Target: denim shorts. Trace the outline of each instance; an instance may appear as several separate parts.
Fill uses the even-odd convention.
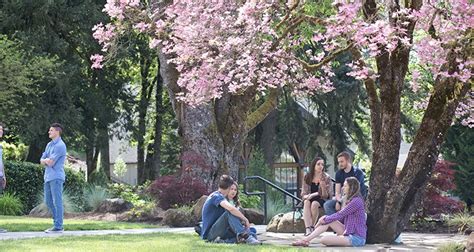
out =
[[[359,236],[355,235],[349,235],[348,238],[350,241],[353,247],[360,247],[365,245],[366,241],[367,240]]]

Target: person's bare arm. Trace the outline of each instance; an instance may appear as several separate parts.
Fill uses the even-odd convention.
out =
[[[52,166],[54,164],[54,160],[47,158],[45,159],[41,159],[40,162],[42,165]]]
[[[341,185],[340,183],[336,183],[335,189],[336,187],[336,194],[335,192],[336,198],[336,200],[339,201],[341,200]]]
[[[247,228],[251,227],[250,226],[249,220],[235,207],[225,200],[223,200],[219,205],[228,211],[233,215],[237,217],[242,220]]]

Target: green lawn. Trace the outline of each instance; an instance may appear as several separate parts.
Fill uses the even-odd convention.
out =
[[[131,252],[140,251],[151,251],[155,252],[163,251],[167,252],[176,251],[195,251],[199,252],[204,251],[240,251],[244,252],[261,251],[301,251],[304,249],[299,249],[281,246],[263,245],[256,246],[229,244],[212,244],[204,242],[196,235],[192,235],[188,234],[184,235],[180,234],[156,233],[157,234],[134,235],[118,235],[96,236],[67,237],[51,238],[40,238],[21,240],[8,240],[0,242],[0,251],[43,251],[47,252],[56,251],[106,251],[110,252],[123,251]]]
[[[152,228],[156,228],[160,226],[137,223],[117,222],[100,221],[96,221],[73,219],[64,219],[64,227],[66,231],[79,230],[106,230],[129,229]],[[32,218],[28,217],[8,216],[0,216],[0,228],[6,229],[10,232],[29,231],[43,231],[48,228],[52,227],[52,218]]]

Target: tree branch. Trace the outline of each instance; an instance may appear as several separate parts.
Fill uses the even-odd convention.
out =
[[[298,6],[300,1],[298,0],[296,0],[296,1],[288,10],[284,18],[276,25],[276,29],[278,29],[287,21],[290,16],[292,11],[296,9]]]
[[[245,123],[246,125],[247,132],[254,128],[271,112],[276,108],[278,102],[278,98],[280,94],[280,89],[276,88],[278,89],[271,89],[269,94],[265,102],[258,108],[250,114],[248,115]]]
[[[373,144],[376,144],[380,142],[381,120],[381,103],[377,93],[377,88],[374,80],[369,78],[364,81],[364,84],[367,92],[369,103],[370,114],[371,118],[372,132],[372,140]],[[359,49],[353,48],[351,52],[355,60],[359,60],[361,66],[365,66],[365,62],[361,59],[361,55]],[[376,149],[374,145],[373,148]]]
[[[297,59],[303,66],[306,70],[311,71],[309,72],[314,71],[320,69],[320,68],[336,58],[339,55],[353,48],[354,44],[355,43],[350,43],[345,47],[338,50],[332,53],[320,61],[319,63],[315,64],[310,64],[298,58]]]
[[[294,22],[283,32],[281,36],[280,35],[272,45],[271,50],[275,50],[276,48],[284,38],[286,38],[287,35],[297,27],[298,27],[298,25],[302,23],[305,20],[301,17],[297,17]]]

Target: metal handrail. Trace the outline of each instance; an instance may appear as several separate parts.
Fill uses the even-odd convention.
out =
[[[264,221],[266,225],[267,219],[267,185],[268,185],[279,191],[292,199],[293,207],[294,210],[295,208],[295,200],[297,203],[296,205],[302,202],[303,201],[299,198],[290,193],[284,189],[268,180],[260,176],[249,176],[244,178],[244,184],[243,182],[244,189],[244,193],[249,196],[254,195],[262,197],[263,195],[264,203]],[[250,180],[259,180],[264,182],[265,183],[264,190],[263,192],[248,192],[247,189],[247,181],[249,181]]]

